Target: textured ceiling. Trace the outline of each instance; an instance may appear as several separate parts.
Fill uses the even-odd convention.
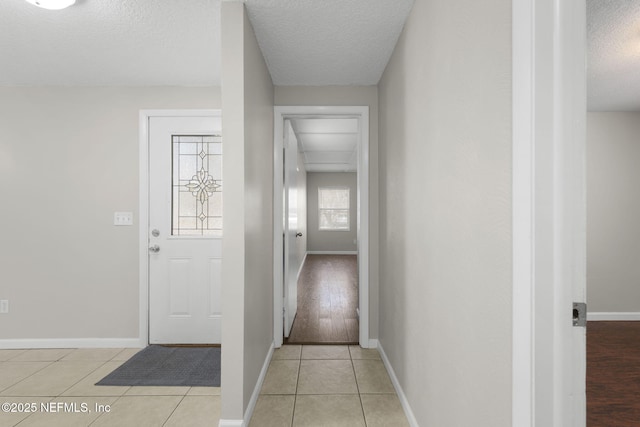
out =
[[[78,0],[75,6],[61,11],[49,11],[38,8],[22,0],[1,0],[0,5],[0,85],[220,85],[220,0],[190,0],[186,3],[174,0]],[[247,0],[246,5],[275,84],[280,85],[377,85],[414,0]],[[620,110],[640,110],[640,0],[588,0],[588,106],[591,111]]]
[[[0,5],[0,85],[220,85],[220,0],[189,0],[185,2],[174,0],[78,0],[75,6],[59,11],[51,11],[38,8],[22,0],[1,0]]]
[[[246,0],[246,8],[275,85],[376,85],[381,77],[413,4],[412,0]]]
[[[78,0],[76,5],[61,11],[50,11],[38,8],[22,0],[0,0],[0,85],[189,85],[220,85],[220,0]],[[246,0],[246,6],[274,81],[275,85],[376,85],[381,76],[414,0]]]
[[[588,66],[588,110],[593,111],[640,111],[640,0],[587,0]]]

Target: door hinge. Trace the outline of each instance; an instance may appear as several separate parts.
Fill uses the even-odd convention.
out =
[[[573,302],[573,326],[578,327],[587,327],[587,303],[579,303]]]

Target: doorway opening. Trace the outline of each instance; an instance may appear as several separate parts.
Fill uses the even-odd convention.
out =
[[[637,165],[640,158],[640,104],[639,100],[640,82],[637,78],[640,67],[640,58],[636,52],[637,42],[628,35],[636,31],[640,7],[639,2],[608,2],[586,1],[587,62],[586,177],[587,247],[586,251],[587,291],[587,366],[586,371],[587,425],[637,426],[640,418],[640,403],[637,398],[638,388],[636,379],[640,374],[640,346],[637,339],[640,334],[640,289],[637,285],[640,268],[637,261],[640,251],[640,230],[637,219],[640,209],[637,187],[640,176]]]
[[[368,333],[369,276],[368,241],[369,233],[368,184],[368,107],[275,107],[274,134],[274,170],[279,172],[274,173],[274,345],[279,348],[283,343],[322,343],[359,344],[365,348],[370,347]]]

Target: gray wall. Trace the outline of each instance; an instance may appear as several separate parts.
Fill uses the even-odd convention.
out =
[[[308,252],[341,251],[357,251],[357,244],[353,242],[357,239],[357,173],[331,173],[311,172],[307,174],[307,192],[308,248]],[[324,187],[326,186],[330,187],[337,186],[349,187],[350,191],[350,231],[335,231],[319,230],[318,209],[318,187]]]
[[[323,87],[301,86],[275,86],[275,105],[282,106],[369,106],[369,160],[370,164],[369,175],[369,220],[370,224],[369,245],[369,313],[370,317],[369,332],[370,338],[374,339],[378,337],[378,307],[379,225],[379,189],[378,166],[378,86],[329,86]]]
[[[225,181],[223,259],[222,387],[225,391],[222,396],[221,419],[242,420],[273,340],[273,162],[264,160],[273,158],[273,84],[242,2],[222,2],[222,80],[224,84],[222,91],[224,162],[223,180]]]
[[[587,114],[587,288],[588,308],[590,312],[640,312],[640,190],[640,112],[600,112]]]
[[[3,197],[3,207],[0,211],[0,223],[5,224],[0,248],[0,299],[10,299],[10,313],[1,315],[0,339],[46,339],[91,338],[114,339],[139,337],[139,148],[139,109],[187,109],[220,108],[220,88],[199,87],[0,87],[0,193]],[[113,227],[114,211],[134,211],[134,226]]]
[[[490,2],[437,0],[423,1],[417,0],[380,83],[380,344],[386,353],[420,426],[511,426],[512,268],[511,241],[511,141],[511,0],[495,0]]]

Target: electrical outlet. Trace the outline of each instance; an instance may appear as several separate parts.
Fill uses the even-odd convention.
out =
[[[9,300],[0,300],[0,314],[4,314],[9,313]]]

